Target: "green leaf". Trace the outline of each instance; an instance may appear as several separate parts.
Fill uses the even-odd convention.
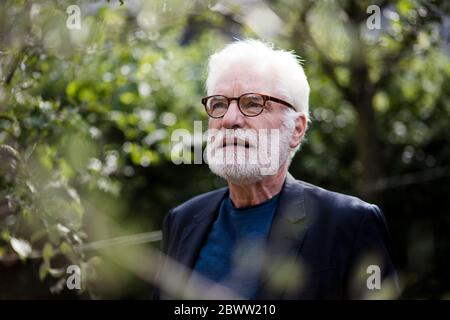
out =
[[[9,241],[10,237],[9,231],[7,230],[2,230],[2,232],[0,234],[0,238],[1,238],[6,241]]]
[[[60,249],[61,251],[71,262],[76,263],[77,263],[77,257],[71,245],[65,241],[63,241],[60,246]]]
[[[39,278],[42,282],[44,280],[48,273],[49,269],[49,265],[45,262],[42,262],[39,269]]]
[[[74,81],[70,83],[69,84],[66,89],[66,93],[69,98],[74,98],[76,95],[78,88],[78,83]]]
[[[50,264],[51,259],[54,255],[54,251],[53,248],[51,244],[47,242],[44,246],[43,251],[43,256],[44,262],[46,262],[49,266]]]

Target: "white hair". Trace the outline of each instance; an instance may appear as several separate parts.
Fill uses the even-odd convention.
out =
[[[290,52],[273,48],[273,45],[258,40],[250,39],[244,40],[237,40],[211,56],[208,63],[208,75],[206,83],[206,90],[209,95],[217,80],[221,74],[233,65],[237,64],[242,65],[243,63],[258,70],[266,73],[275,80],[277,93],[284,99],[295,107],[296,111],[305,115],[309,122],[309,97],[310,89],[307,78],[301,65],[301,59],[292,50]]]

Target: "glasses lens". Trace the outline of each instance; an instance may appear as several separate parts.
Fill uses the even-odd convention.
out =
[[[206,108],[208,113],[211,117],[219,117],[223,116],[226,112],[228,108],[228,101],[225,97],[221,96],[213,96],[208,99],[206,104]]]
[[[240,107],[243,113],[248,116],[254,116],[258,115],[262,112],[264,103],[264,100],[262,96],[255,94],[246,94],[241,97],[239,101],[240,105]]]

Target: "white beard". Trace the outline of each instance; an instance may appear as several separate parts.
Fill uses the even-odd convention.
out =
[[[210,170],[217,175],[233,183],[244,185],[252,184],[261,180],[267,176],[275,174],[281,166],[285,165],[290,156],[292,149],[289,145],[290,139],[294,129],[295,123],[289,119],[282,124],[279,131],[279,135],[273,136],[271,132],[262,142],[255,130],[245,130],[241,129],[231,130],[222,129],[209,135],[206,149],[207,153],[207,159]],[[248,141],[249,147],[230,145],[223,148],[223,137],[225,136],[232,141],[235,138]],[[260,141],[263,147],[258,146]]]

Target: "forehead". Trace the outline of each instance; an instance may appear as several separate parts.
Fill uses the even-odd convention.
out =
[[[211,92],[208,94],[222,94],[228,96],[237,96],[246,93],[253,92],[257,93],[274,94],[274,78],[266,68],[259,68],[240,65],[235,65],[219,73],[211,88]]]

